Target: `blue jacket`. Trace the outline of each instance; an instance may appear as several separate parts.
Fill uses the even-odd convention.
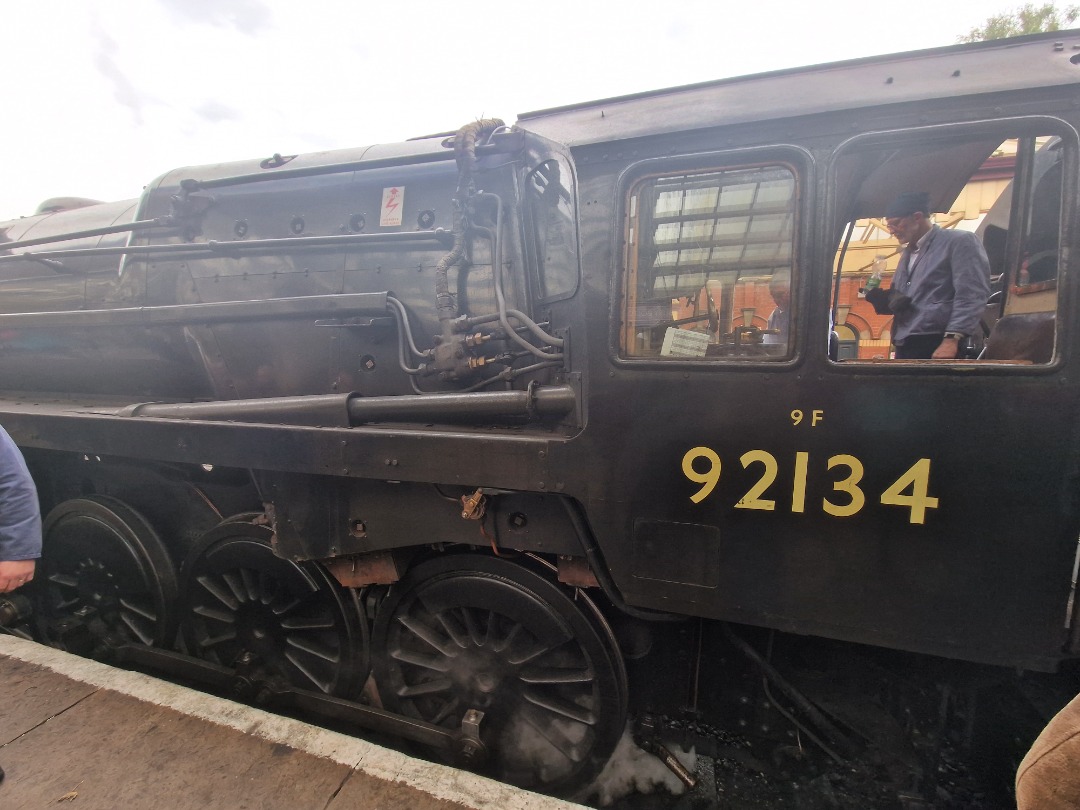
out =
[[[0,561],[13,561],[33,559],[41,557],[42,533],[39,505],[35,486],[21,453],[8,434],[0,427]]]
[[[909,336],[955,332],[971,335],[977,331],[990,293],[990,273],[987,255],[978,237],[970,232],[943,229],[934,225],[917,255],[914,270],[909,272],[909,265],[912,255],[911,249],[905,250],[893,279],[892,288],[910,297],[913,307],[894,316],[892,335],[894,342],[901,343]]]

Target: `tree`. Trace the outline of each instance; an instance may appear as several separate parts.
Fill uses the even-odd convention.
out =
[[[1012,11],[989,17],[983,25],[972,29],[969,33],[958,38],[959,42],[975,42],[1042,32],[1057,31],[1072,24],[1080,15],[1080,6],[1069,6],[1059,10],[1052,1],[1037,6],[1033,3],[1028,3]]]

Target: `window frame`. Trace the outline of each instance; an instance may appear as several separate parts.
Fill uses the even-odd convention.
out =
[[[609,317],[609,355],[614,364],[627,367],[669,368],[675,370],[732,368],[779,369],[795,365],[804,353],[800,338],[806,320],[805,309],[809,274],[799,269],[807,254],[807,235],[810,224],[809,200],[813,190],[813,157],[807,149],[793,145],[778,145],[693,153],[671,157],[649,158],[630,164],[619,175],[615,188],[614,250]],[[726,356],[686,358],[628,355],[624,347],[626,298],[630,276],[630,251],[629,230],[631,219],[631,196],[639,187],[653,179],[676,175],[717,173],[765,167],[785,168],[790,172],[794,182],[794,221],[791,232],[791,308],[794,316],[789,334],[787,354],[780,356]]]
[[[1071,311],[1075,284],[1071,282],[1067,267],[1070,246],[1074,244],[1078,203],[1077,179],[1080,162],[1080,137],[1070,122],[1056,116],[1035,114],[862,132],[837,144],[825,164],[825,216],[821,249],[826,256],[825,264],[831,268],[829,307],[830,314],[834,307],[832,288],[838,277],[837,258],[844,238],[834,239],[833,231],[845,232],[848,221],[843,213],[845,200],[840,200],[837,182],[838,168],[842,161],[858,150],[911,147],[936,141],[945,143],[963,140],[998,139],[1002,142],[1011,138],[1051,136],[1061,138],[1063,172],[1058,237],[1061,256],[1057,278],[1029,291],[1057,288],[1054,349],[1049,363],[981,361],[973,359],[938,360],[897,360],[847,359],[840,361],[829,358],[829,369],[849,373],[944,373],[1035,374],[1054,373],[1062,368],[1072,328],[1066,315]],[[1004,283],[1010,296],[1014,294],[1011,282],[1015,268],[1008,267]]]
[[[570,299],[577,295],[581,286],[581,247],[579,235],[580,213],[578,195],[578,179],[575,165],[569,156],[559,152],[552,152],[524,168],[520,176],[521,196],[523,203],[523,221],[527,249],[533,257],[534,271],[531,283],[534,289],[534,304],[545,305]],[[546,278],[542,258],[545,254],[546,242],[541,245],[539,224],[540,206],[533,191],[532,177],[542,165],[554,161],[559,164],[560,172],[566,172],[570,181],[569,188],[561,178],[560,182],[568,193],[570,241],[573,253],[573,284],[563,291],[545,295]]]

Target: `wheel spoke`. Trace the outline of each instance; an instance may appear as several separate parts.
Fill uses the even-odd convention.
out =
[[[534,666],[523,668],[518,676],[522,682],[530,684],[570,684],[591,683],[594,679],[594,675],[590,668],[566,668]]]
[[[203,617],[230,624],[235,623],[235,615],[200,605],[193,608],[193,612],[198,615]]]
[[[286,644],[294,648],[331,663],[337,663],[340,659],[339,654],[325,647],[295,636],[289,636],[286,640]]]
[[[570,702],[556,698],[550,695],[540,693],[534,690],[529,690],[524,693],[525,700],[551,713],[585,725],[593,725],[597,722],[593,712]]]
[[[445,702],[439,710],[431,718],[429,722],[436,725],[440,725],[448,718],[455,716],[460,705],[460,699],[454,695],[450,700]]]
[[[447,692],[453,687],[453,682],[449,679],[438,679],[431,681],[423,682],[403,687],[397,691],[398,696],[403,697],[414,697]]]
[[[228,591],[215,581],[207,576],[202,576],[197,578],[197,582],[206,590],[231,610],[235,611],[239,609],[239,601],[235,598]]]
[[[416,637],[426,643],[440,653],[448,658],[454,658],[456,655],[456,651],[442,640],[431,629],[407,616],[401,616],[397,620]]]
[[[308,667],[304,665],[294,653],[290,651],[285,653],[285,658],[314,685],[321,691],[325,693],[329,693],[331,687],[330,683],[317,677]]]
[[[246,595],[246,601],[251,602],[260,601],[260,595],[255,572],[243,567],[240,571],[241,582]]]
[[[391,653],[393,658],[408,664],[425,669],[442,673],[448,671],[450,664],[448,660],[442,656],[427,655],[416,652],[404,650],[396,650]]]
[[[480,628],[473,610],[465,608],[461,612],[469,638],[473,645],[477,647],[482,647],[486,638],[486,632],[482,637]]]
[[[502,640],[494,645],[494,650],[500,653],[510,649],[517,637],[522,632],[522,625],[515,623],[511,627]]]
[[[268,605],[272,604],[278,595],[279,585],[278,580],[265,571],[259,571],[259,585],[260,603],[264,605]]]
[[[150,608],[136,604],[130,600],[121,598],[119,602],[122,608],[137,614],[151,622],[157,622],[158,616]]]
[[[554,749],[568,759],[576,763],[581,762],[584,756],[580,745],[571,740],[559,727],[548,719],[541,717],[534,708],[530,707],[522,713],[522,719],[530,728],[544,738]]]
[[[286,600],[284,599],[281,601],[273,604],[272,610],[275,615],[282,616],[287,614],[300,607],[301,601],[298,597]]]
[[[549,646],[540,645],[538,643],[522,649],[518,654],[508,656],[509,660],[514,664],[520,666],[535,660],[555,649],[557,645]]]
[[[298,630],[331,629],[335,626],[332,617],[316,617],[306,618],[298,617],[290,619],[285,619],[280,622],[280,627],[287,630]]]
[[[70,588],[78,588],[78,579],[72,575],[64,573],[54,573],[48,576],[48,581],[63,587]]]
[[[464,632],[453,615],[447,611],[437,613],[435,617],[455,646],[461,649],[465,649],[469,644],[467,632]]]
[[[129,614],[125,613],[121,613],[120,617],[120,621],[132,631],[144,645],[153,646],[153,635],[145,630],[137,624]]]
[[[208,636],[203,639],[199,642],[199,646],[204,649],[207,649],[226,642],[233,641],[236,639],[236,633],[230,631],[212,637]]]
[[[228,572],[221,575],[221,578],[228,587],[238,605],[246,602],[246,592],[240,578],[236,572]]]

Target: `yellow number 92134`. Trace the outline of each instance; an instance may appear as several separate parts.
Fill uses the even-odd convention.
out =
[[[822,508],[825,513],[837,517],[847,517],[857,514],[865,505],[866,497],[860,486],[864,473],[863,462],[850,454],[836,454],[827,459],[826,470],[836,476],[832,482],[835,500],[822,498]],[[927,510],[938,508],[938,498],[928,495],[931,460],[924,458],[918,460],[880,495],[880,503],[909,508],[909,523],[924,524]],[[776,510],[776,501],[765,497],[775,482],[779,471],[779,464],[772,454],[763,450],[750,450],[739,458],[744,470],[759,464],[761,476],[735,504],[735,508],[770,511]],[[690,449],[682,458],[682,470],[687,479],[702,487],[689,498],[694,503],[699,503],[711,494],[720,480],[722,463],[718,454],[709,447],[700,446]],[[796,452],[790,506],[792,513],[806,512],[806,486],[810,460],[808,452]]]

